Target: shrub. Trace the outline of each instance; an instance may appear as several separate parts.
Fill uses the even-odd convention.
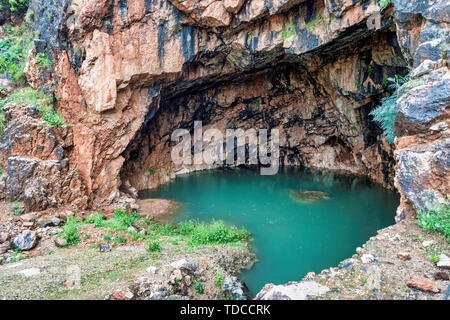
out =
[[[6,121],[4,112],[0,110],[0,138],[2,137],[3,133],[3,132],[5,129],[7,124]]]
[[[247,239],[249,235],[246,231],[240,231],[233,227],[226,227],[223,221],[215,221],[209,224],[202,223],[198,223],[192,231],[191,236],[190,244],[196,245],[219,244],[223,244],[236,242]]]
[[[377,107],[369,113],[374,117],[374,121],[378,122],[383,130],[390,144],[394,143],[395,135],[393,128],[395,122],[396,108],[396,102],[399,97],[399,91],[402,85],[408,81],[408,76],[403,77],[396,74],[394,78],[387,78],[387,81],[391,83],[390,87],[396,90],[394,92],[391,96],[381,99],[381,105]]]
[[[78,243],[80,239],[78,232],[78,229],[81,224],[78,218],[77,220],[72,214],[71,216],[69,216],[64,226],[63,225],[62,237],[66,240],[68,245],[70,245]]]
[[[427,232],[439,232],[445,237],[448,242],[450,242],[450,206],[447,204],[441,204],[438,208],[427,211],[422,210],[418,210],[418,216],[417,214],[418,221],[418,225]]]
[[[10,5],[10,11],[14,12],[24,8],[27,8],[29,5],[29,0],[8,0],[8,1]]]
[[[32,44],[33,37],[30,31],[25,27],[20,26],[14,27],[8,25],[3,28],[4,38],[0,40],[0,74],[5,74],[10,75],[13,80],[13,85],[17,86],[26,85],[26,80],[24,70],[28,54]]]

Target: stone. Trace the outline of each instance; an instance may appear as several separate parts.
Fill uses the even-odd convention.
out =
[[[257,294],[255,300],[307,300],[308,298],[320,296],[325,294],[330,291],[330,288],[322,285],[314,281],[304,281],[300,282],[295,282],[287,284],[281,285],[266,284],[262,290]]]
[[[196,263],[190,260],[184,258],[184,259],[179,260],[171,263],[170,266],[176,269],[180,269],[182,271],[187,273],[188,274],[195,274],[193,273],[197,270],[197,266]]]
[[[36,217],[35,214],[31,213],[27,213],[29,214],[24,214],[20,216],[20,219],[25,222],[34,222],[36,221]]]
[[[364,264],[369,264],[375,261],[375,257],[371,254],[364,254],[361,258],[361,262]]]
[[[102,252],[110,252],[111,250],[111,246],[109,245],[103,245],[99,247],[99,251]]]
[[[362,248],[360,247],[358,247],[356,248],[356,252],[359,256],[361,254],[362,250]]]
[[[330,194],[326,193],[327,192],[308,190],[288,190],[290,198],[295,201],[297,202],[304,203],[312,203],[321,200],[329,200],[330,198]]]
[[[60,237],[55,237],[54,242],[54,244],[58,247],[63,247],[67,246],[67,242],[64,238]]]
[[[39,275],[41,273],[39,268],[30,268],[18,272],[18,274],[20,274],[26,277],[30,277],[32,276]]]
[[[244,3],[245,0],[225,0],[223,1],[225,9],[229,12],[234,14],[238,12],[241,8]]]
[[[159,270],[157,267],[151,266],[147,268],[146,271],[147,272],[152,274],[156,274]]]
[[[116,290],[114,294],[113,295],[114,299],[119,300],[129,300],[133,299],[134,295],[132,291],[128,288],[123,290],[120,289]]]
[[[433,274],[434,281],[435,280],[445,280],[443,281],[449,280],[449,275],[445,272],[437,272]]]
[[[308,272],[304,278],[302,279],[305,280],[313,280],[316,275],[314,272]]]
[[[407,282],[407,286],[411,288],[417,289],[426,292],[439,293],[440,291],[433,282],[432,282],[428,280],[417,278],[413,278],[413,279]]]
[[[426,240],[428,241],[423,241],[422,244],[424,248],[425,246],[425,248],[430,246],[434,244],[434,240]]]
[[[439,258],[440,258],[439,262],[437,263],[437,267],[444,269],[446,269],[450,270],[450,258],[446,255],[442,253]]]
[[[54,219],[53,217],[51,221],[53,225],[54,226],[59,226],[61,225],[63,221],[59,218],[58,217],[54,217]]]
[[[404,260],[405,261],[410,259],[411,257],[409,252],[399,252],[398,251],[397,256],[400,260]]]
[[[1,232],[3,233],[0,233],[0,244],[4,243],[9,240],[10,240],[10,236],[9,233],[5,232]]]
[[[34,226],[34,222],[30,221],[31,222],[23,222],[22,226],[26,228],[32,228]]]
[[[36,232],[34,231],[27,230],[25,231],[24,231],[19,235],[15,237],[13,241],[13,245],[14,249],[17,249],[23,251],[27,251],[32,249],[36,246],[38,241]]]
[[[230,296],[230,295],[236,300],[246,300],[251,299],[250,291],[249,290],[245,283],[241,282],[237,277],[231,276],[226,276],[223,281],[223,284],[222,291],[225,296]]]
[[[75,285],[75,281],[74,280],[70,280],[63,283],[63,285],[64,287],[69,288],[73,287]]]

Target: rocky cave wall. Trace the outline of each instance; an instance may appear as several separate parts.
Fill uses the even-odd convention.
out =
[[[176,170],[168,159],[168,138],[173,128],[189,126],[197,118],[222,127],[283,127],[282,153],[283,163],[342,170],[367,176],[387,186],[392,185],[393,169],[392,149],[368,115],[381,98],[392,93],[383,86],[383,79],[401,72],[406,63],[419,70],[422,61],[430,60],[420,77],[441,68],[439,75],[427,78],[427,85],[409,90],[402,98],[406,103],[400,107],[396,130],[398,136],[396,182],[403,199],[399,217],[412,204],[421,206],[419,184],[426,185],[437,176],[439,182],[432,185],[435,197],[443,198],[448,192],[448,137],[442,135],[448,126],[448,67],[441,53],[449,35],[432,40],[430,34],[436,35],[448,30],[448,5],[443,1],[396,1],[382,13],[380,30],[368,28],[367,22],[380,12],[378,1],[287,0],[267,1],[258,0],[194,1],[162,0],[61,0],[57,1],[31,0],[29,10],[33,11],[33,20],[28,24],[39,34],[27,67],[27,78],[34,88],[46,89],[50,85],[35,75],[39,68],[33,67],[33,54],[46,50],[52,58],[58,110],[73,127],[69,129],[70,145],[62,144],[67,167],[74,171],[81,182],[71,192],[84,200],[84,206],[103,208],[133,201],[130,195],[120,191],[153,187],[173,177]],[[433,177],[422,174],[422,168],[410,157],[412,145],[416,148],[429,147],[440,152],[439,164],[433,167]],[[435,116],[423,126],[421,113],[415,114],[421,103],[408,101],[418,89],[427,90],[430,99],[435,89],[440,91],[431,108]],[[436,143],[428,146],[428,128],[438,120],[445,123],[432,136]],[[37,187],[29,192],[51,193],[51,182],[36,180]],[[418,130],[409,131],[411,121]],[[147,171],[150,167],[155,169],[155,175]],[[434,159],[435,153],[426,151]]]

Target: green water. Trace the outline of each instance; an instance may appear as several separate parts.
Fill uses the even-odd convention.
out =
[[[378,230],[394,223],[395,210],[399,202],[398,195],[364,179],[330,173],[303,171],[293,168],[282,170],[275,176],[260,176],[259,171],[248,168],[214,170],[201,172],[178,177],[172,182],[153,190],[146,191],[141,194],[141,198],[168,198],[182,203],[177,212],[170,216],[171,223],[192,219],[207,221],[219,219],[239,227],[243,227],[253,234],[251,244],[259,260],[252,268],[243,272],[240,276],[254,295],[267,283],[281,284],[302,279],[310,270],[317,273],[326,268],[336,266],[340,261],[349,257]],[[313,190],[326,192],[330,198],[310,202],[300,201],[294,195],[296,190]]]

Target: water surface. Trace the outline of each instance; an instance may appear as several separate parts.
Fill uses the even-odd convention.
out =
[[[165,198],[175,200],[182,203],[177,212],[170,216],[171,223],[192,219],[208,221],[221,219],[230,224],[245,228],[253,234],[251,244],[259,260],[251,269],[244,271],[239,278],[246,282],[252,294],[256,294],[266,283],[280,284],[301,279],[309,272],[319,272],[324,269],[335,266],[341,261],[349,257],[378,230],[394,223],[395,210],[399,203],[398,195],[362,178],[331,173],[304,171],[293,168],[284,169],[274,176],[259,176],[259,170],[248,168],[236,168],[199,172],[177,177],[173,182],[161,186],[157,189],[145,191],[141,194],[141,198]],[[302,198],[303,191],[321,191],[325,197],[309,201]]]

